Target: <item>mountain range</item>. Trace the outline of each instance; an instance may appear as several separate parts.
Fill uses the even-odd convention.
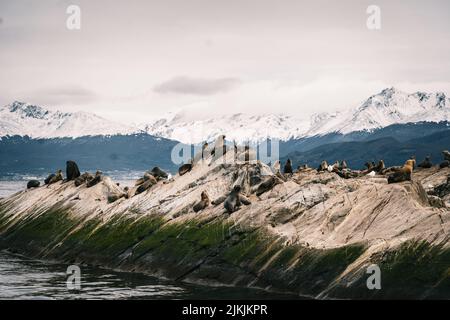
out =
[[[253,115],[241,113],[196,120],[187,120],[186,111],[171,113],[166,116],[137,125],[127,125],[107,120],[92,113],[82,112],[71,113],[47,110],[42,107],[16,101],[0,109],[0,136],[27,136],[34,138],[74,137],[104,135],[122,135],[142,133],[190,144],[194,144],[212,140],[220,134],[225,134],[228,140],[240,143],[247,141],[258,142],[268,139],[277,139],[284,141],[314,137],[337,133],[345,135],[356,132],[371,132],[395,124],[450,121],[450,100],[443,92],[431,93],[417,92],[409,94],[393,88],[387,88],[369,98],[356,107],[333,112],[316,114],[307,118],[276,114]]]
[[[22,102],[16,101],[8,105],[0,108],[0,137],[5,136],[27,136],[33,138],[51,138],[92,136],[103,135],[131,134],[139,131],[132,127],[111,121],[105,119],[94,114],[86,112],[75,112],[73,113],[49,110],[42,107]]]
[[[143,170],[156,165],[175,173],[178,166],[171,162],[171,150],[178,143],[195,144],[215,139],[219,134],[225,134],[228,141],[249,142],[256,144],[262,141],[280,139],[280,156],[282,161],[290,158],[295,166],[306,163],[315,167],[322,160],[332,161],[345,159],[351,166],[360,167],[366,162],[383,158],[388,166],[403,164],[405,158],[415,154],[419,159],[430,154],[437,163],[441,157],[441,150],[450,148],[450,100],[442,93],[405,93],[394,88],[388,88],[372,96],[356,107],[330,113],[323,113],[304,119],[286,115],[269,114],[261,115],[235,114],[193,121],[183,112],[170,113],[165,117],[146,122],[141,125],[126,125],[111,121],[88,112],[76,112],[72,113],[48,110],[42,107],[17,101],[0,109],[0,177],[25,172],[47,172],[57,167],[64,167],[66,159],[76,160],[84,170]]]
[[[274,114],[258,115],[236,114],[194,121],[186,121],[182,112],[171,115],[140,127],[145,131],[150,134],[188,143],[198,143],[211,140],[220,134],[226,134],[228,140],[236,140],[239,144],[245,141],[259,142],[268,138],[284,141],[321,136],[334,133],[347,134],[354,132],[369,132],[395,124],[401,124],[421,122],[441,122],[450,120],[450,101],[443,92],[431,93],[418,92],[411,94],[405,93],[394,88],[388,88],[369,98],[357,107],[329,113],[315,114],[308,118],[302,118],[291,116]]]

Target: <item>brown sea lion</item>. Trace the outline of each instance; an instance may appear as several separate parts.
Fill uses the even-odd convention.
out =
[[[441,163],[440,163],[439,167],[441,168],[445,168],[450,166],[450,161],[446,160],[445,160]]]
[[[107,201],[108,203],[112,203],[120,199],[121,198],[127,198],[127,193],[123,192],[125,193],[115,194],[117,193],[111,194],[110,193],[107,197]]]
[[[291,174],[293,173],[291,160],[288,158],[284,166],[283,171],[284,174]]]
[[[323,171],[327,171],[328,169],[328,165],[327,161],[323,160],[319,166],[317,170],[319,172]]]
[[[216,155],[216,149],[217,151],[217,152],[221,152],[223,153],[219,156],[222,156],[226,154],[226,141],[225,143],[226,136],[224,135],[220,135],[216,140],[214,146],[214,147],[211,151],[211,155],[214,156]]]
[[[450,161],[450,152],[447,150],[443,150],[442,153],[444,157],[444,160]]]
[[[256,187],[255,195],[259,196],[266,192],[270,190],[276,185],[284,182],[282,180],[276,176],[270,176],[266,178],[265,179],[265,180]]]
[[[418,167],[425,168],[430,168],[432,167],[432,163],[430,159],[430,156],[426,156],[424,160],[418,165]]]
[[[210,200],[206,191],[203,191],[201,194],[201,200],[195,204],[194,204],[193,208],[194,212],[198,212],[202,210],[208,206],[209,206],[210,202]]]
[[[97,184],[102,181],[102,172],[98,170],[97,170],[93,179],[88,180],[86,184],[87,188],[89,188],[95,186]]]
[[[221,196],[217,198],[210,203],[215,206],[216,206],[222,203],[226,200],[227,196],[223,195],[224,196]]]
[[[48,185],[50,185],[59,181],[62,181],[63,179],[62,170],[58,170],[56,174],[49,180]]]
[[[236,185],[230,193],[226,199],[224,203],[224,206],[228,213],[232,213],[239,209],[239,208],[241,204],[239,194],[242,188],[238,185]]]
[[[375,164],[372,160],[371,162],[366,162],[365,165],[367,169],[365,170],[368,172],[372,171],[376,165]]]
[[[181,176],[192,170],[192,166],[193,167],[191,163],[186,163],[179,167],[178,172],[180,176]]]
[[[145,191],[157,183],[157,179],[151,175],[149,173],[147,180],[138,187],[135,193],[135,195],[137,195]]]
[[[51,174],[47,176],[48,177],[44,180],[44,184],[48,184],[50,181],[55,175],[56,174],[52,173]]]
[[[336,161],[332,166],[332,170],[330,171],[337,173],[335,172],[339,172],[340,165],[339,161]]]
[[[410,181],[415,164],[415,160],[411,159],[410,159],[408,160],[407,160],[404,166],[388,176],[388,183],[394,183],[406,181]]]
[[[154,167],[149,173],[158,180],[162,179],[166,179],[168,178],[168,174],[162,170],[158,167]]]
[[[136,179],[135,186],[137,186],[141,185],[148,180],[153,177],[154,178],[152,174],[148,172],[145,172],[143,177],[138,179],[137,181]]]
[[[208,142],[207,144],[206,140],[202,146],[202,152],[201,156],[202,154],[202,159],[204,159],[204,155],[205,155],[204,153],[205,151],[208,147]]]
[[[93,175],[87,172],[85,172],[74,180],[75,186],[77,186],[77,187],[88,181],[92,180],[94,177]]]
[[[377,172],[375,173],[380,173],[385,169],[385,165],[383,160],[380,160],[376,166],[374,168],[373,166],[373,171]]]

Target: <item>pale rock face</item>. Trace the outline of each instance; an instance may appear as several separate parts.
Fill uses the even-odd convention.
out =
[[[42,208],[49,207],[59,201],[63,201],[69,208],[74,204],[71,199],[79,193],[81,200],[76,203],[76,210],[71,210],[77,215],[86,215],[101,208],[103,219],[108,219],[118,214],[127,214],[129,208],[143,213],[156,211],[173,222],[202,217],[221,216],[225,213],[223,205],[206,207],[200,214],[192,212],[192,205],[200,199],[201,192],[206,191],[212,200],[228,194],[236,184],[241,185],[242,193],[248,197],[253,204],[244,206],[229,218],[244,224],[256,224],[281,237],[285,237],[292,243],[307,243],[314,248],[332,248],[360,242],[372,243],[382,239],[386,241],[404,241],[417,238],[436,242],[443,241],[450,228],[450,213],[448,208],[435,209],[431,206],[421,182],[425,185],[437,185],[446,181],[450,168],[440,169],[424,169],[413,173],[413,181],[388,185],[385,178],[373,178],[369,176],[351,179],[343,179],[333,172],[318,173],[314,170],[295,173],[292,178],[278,184],[258,197],[252,193],[253,188],[249,184],[251,175],[257,172],[265,177],[273,175],[271,168],[257,161],[245,162],[239,160],[234,164],[234,155],[230,151],[222,158],[215,160],[210,156],[196,163],[191,171],[182,176],[177,175],[167,181],[160,181],[148,190],[129,199],[121,199],[112,204],[106,204],[106,198],[109,193],[120,193],[121,189],[108,178],[93,188],[75,187],[70,183],[57,184],[24,191],[3,200],[13,204],[11,214],[27,215],[35,212],[35,204],[39,203]],[[442,234],[442,228],[447,232]]]
[[[90,219],[100,219],[105,224],[119,217],[127,217],[130,221],[153,215],[161,217],[166,225],[187,223],[196,220],[201,222],[220,221],[245,230],[257,228],[272,236],[287,247],[294,245],[320,250],[346,247],[353,244],[364,244],[368,249],[343,271],[338,278],[354,278],[366,273],[363,269],[369,264],[373,255],[382,254],[388,250],[393,250],[410,240],[424,240],[443,249],[450,248],[448,237],[450,233],[450,209],[444,206],[436,206],[436,199],[430,199],[422,185],[438,185],[446,181],[450,168],[421,169],[413,172],[412,181],[388,185],[385,177],[374,178],[365,176],[351,179],[342,179],[335,173],[306,170],[295,173],[285,181],[281,181],[259,197],[252,193],[251,178],[255,173],[270,177],[274,174],[269,167],[257,161],[246,162],[238,160],[235,164],[233,152],[228,153],[222,158],[214,160],[209,156],[203,161],[196,162],[192,170],[182,176],[176,175],[169,181],[160,181],[146,191],[129,199],[122,198],[113,203],[107,203],[108,194],[123,192],[108,177],[90,189],[85,186],[75,187],[73,182],[55,184],[19,192],[0,201],[0,207],[7,207],[6,218],[8,222],[7,229],[20,228],[21,219],[35,218],[56,205],[84,221],[76,228],[83,228],[83,223],[88,223]],[[226,213],[223,204],[208,206],[196,214],[192,208],[205,190],[211,200],[228,195],[236,184],[241,185],[242,193],[251,202],[230,215]],[[321,294],[328,294],[325,289]]]

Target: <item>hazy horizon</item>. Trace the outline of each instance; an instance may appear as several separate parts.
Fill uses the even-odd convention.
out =
[[[140,123],[176,110],[185,110],[199,117],[232,113],[279,113],[302,116],[356,106],[370,96],[390,86],[409,93],[418,91],[450,93],[450,44],[447,40],[450,35],[450,2],[441,0],[426,1],[366,1],[348,0],[337,3],[330,1],[285,1],[281,3],[274,0],[216,1],[197,0],[141,1],[136,0],[124,2],[47,0],[43,1],[20,0],[0,2],[1,84],[0,106],[18,100],[64,111],[83,111],[95,113],[105,118],[125,123]],[[81,30],[70,30],[66,28],[67,7],[73,4],[81,8]],[[378,5],[381,10],[381,30],[369,30],[366,25],[368,5]]]

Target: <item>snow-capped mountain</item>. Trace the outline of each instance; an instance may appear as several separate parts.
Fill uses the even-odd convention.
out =
[[[165,117],[140,127],[150,134],[189,143],[199,143],[205,140],[209,141],[221,134],[225,134],[228,141],[235,140],[239,143],[246,141],[256,142],[269,138],[275,138],[285,141],[293,138],[297,139],[336,133],[346,134],[357,131],[371,131],[394,124],[399,124],[423,122],[431,122],[450,121],[450,100],[442,93],[427,93],[419,92],[408,94],[393,88],[388,88],[369,98],[360,105],[354,108],[328,113],[315,114],[309,118],[304,119],[291,116],[271,114],[258,116],[242,114],[242,113],[194,121],[187,120],[183,113],[172,113]]]
[[[250,115],[242,113],[218,116],[205,119],[194,120],[184,111],[172,112],[163,117],[138,126],[130,126],[110,121],[91,113],[81,112],[68,113],[47,110],[41,107],[20,102],[15,102],[0,109],[0,136],[27,135],[33,138],[75,137],[101,135],[129,134],[144,132],[155,136],[188,143],[199,143],[212,140],[221,134],[225,134],[228,141],[245,142],[257,142],[270,138],[284,141],[336,133],[345,134],[358,131],[371,131],[395,124],[450,121],[450,100],[442,93],[429,93],[419,92],[408,94],[393,88],[388,88],[372,96],[356,107],[328,113],[316,114],[308,118],[302,118],[277,114]]]
[[[107,120],[94,114],[85,112],[63,113],[65,112],[47,110],[42,107],[16,101],[11,104],[0,108],[0,136],[12,135],[26,136],[37,138],[73,137],[103,135],[130,134],[138,131],[138,129],[128,126]]]
[[[229,142],[234,140],[238,143],[242,143],[246,141],[253,142],[257,142],[269,138],[277,138],[281,140],[288,140],[301,134],[308,123],[295,118],[284,115],[271,114],[259,115],[250,115],[241,113],[224,116],[219,116],[202,120],[186,120],[182,112],[181,113],[171,114],[164,118],[155,121],[146,125],[142,126],[143,130],[152,135],[168,138],[186,143],[199,143],[213,140],[218,136],[222,134],[226,134],[226,138]]]
[[[417,92],[412,94],[408,94],[393,88],[388,88],[375,95],[371,96],[357,108],[315,116],[311,122],[311,126],[307,133],[307,136],[321,135],[334,132],[345,134],[357,131],[370,131],[388,126],[394,124],[398,124],[424,122],[437,122],[450,120],[450,100],[446,97],[444,93],[431,93]]]

